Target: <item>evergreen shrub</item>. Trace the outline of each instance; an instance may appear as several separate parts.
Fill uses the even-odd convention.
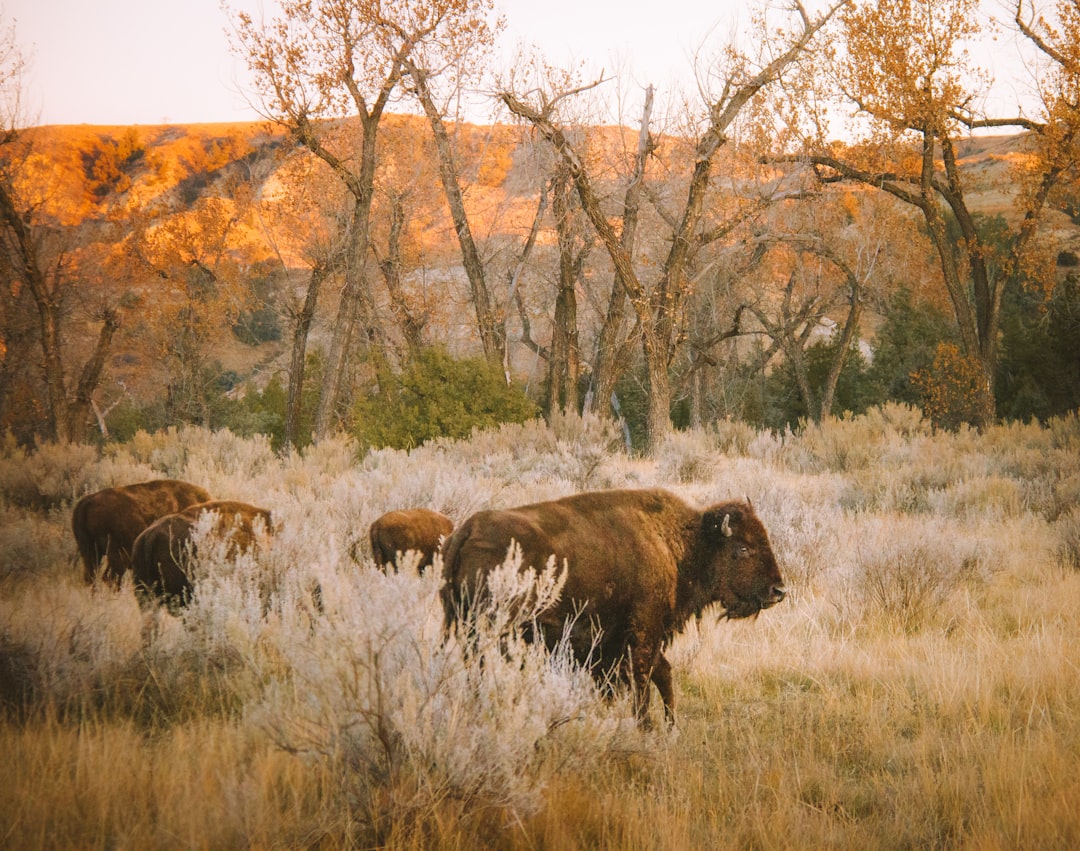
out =
[[[399,373],[388,379],[376,394],[362,397],[354,404],[352,411],[352,434],[362,448],[385,447],[410,449],[436,437],[465,438],[475,429],[496,426],[502,423],[523,423],[538,416],[538,406],[514,383],[507,384],[501,370],[481,358],[456,359],[442,349],[432,348],[422,352]]]

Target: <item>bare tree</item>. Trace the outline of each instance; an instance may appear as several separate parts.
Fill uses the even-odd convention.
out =
[[[513,113],[530,122],[552,144],[568,166],[584,210],[606,250],[637,319],[645,361],[648,402],[647,424],[649,445],[655,445],[670,429],[671,388],[669,370],[679,339],[680,316],[690,292],[691,266],[701,243],[700,227],[715,155],[727,141],[729,128],[743,109],[761,90],[777,81],[788,66],[797,61],[821,28],[843,2],[812,19],[800,3],[793,6],[799,21],[798,31],[790,35],[778,54],[757,70],[747,71],[739,65],[726,80],[719,95],[708,104],[708,115],[696,145],[692,171],[683,204],[668,241],[668,253],[651,288],[639,276],[633,257],[606,215],[586,162],[574,148],[557,117],[557,103],[575,92],[525,94],[503,89],[499,96]]]
[[[336,174],[353,200],[348,247],[343,262],[344,284],[339,309],[335,320],[315,424],[317,438],[329,433],[340,392],[349,343],[357,323],[363,324],[378,351],[382,339],[371,284],[364,271],[370,247],[370,225],[377,162],[379,125],[401,82],[406,60],[422,45],[437,40],[457,26],[461,15],[469,11],[460,3],[437,0],[403,0],[390,4],[360,0],[283,0],[280,16],[270,23],[258,22],[247,13],[235,13],[236,49],[254,72],[264,115],[283,126]],[[341,125],[329,120],[356,115],[361,129],[360,149],[356,157],[332,138]]]
[[[613,279],[604,319],[598,336],[593,366],[590,408],[606,413],[609,409],[609,400],[613,399],[617,382],[627,363],[632,338],[626,333],[627,307],[627,290],[617,275]],[[621,249],[630,257],[634,256],[642,198],[644,194],[647,159],[652,151],[652,142],[650,129],[654,98],[654,87],[646,87],[632,168],[623,197],[621,230],[619,235]]]
[[[23,127],[22,82],[25,65],[12,24],[0,33],[0,161],[0,262],[16,284],[10,290],[28,292],[37,318],[36,335],[46,399],[46,425],[36,432],[62,442],[83,440],[92,417],[93,394],[100,383],[112,342],[121,321],[120,299],[104,296],[91,306],[90,321],[99,327],[74,384],[69,383],[70,360],[75,356],[71,337],[78,337],[69,309],[84,275],[92,273],[97,263],[73,243],[73,239],[40,202],[40,186],[32,175],[23,172],[33,153],[32,134]],[[17,353],[20,358],[29,356],[28,351],[8,352],[11,327],[0,328],[0,364]],[[5,310],[5,326],[15,315]]]
[[[1015,5],[1017,26],[1057,65],[1045,97],[1046,120],[1033,120],[1024,116],[981,116],[976,113],[979,77],[963,45],[980,31],[976,0],[955,0],[923,6],[927,14],[915,14],[910,0],[880,0],[851,6],[842,17],[845,55],[834,62],[839,90],[872,123],[869,144],[838,151],[833,148],[775,158],[810,162],[824,178],[856,181],[878,188],[920,211],[937,253],[943,282],[955,315],[963,352],[981,373],[976,425],[986,425],[994,420],[994,389],[1002,298],[1005,288],[1032,270],[1033,239],[1050,193],[1065,171],[1075,166],[1077,132],[1080,128],[1076,99],[1078,72],[1074,51],[1080,29],[1072,0],[1058,4],[1070,29],[1058,32],[1023,16],[1024,0]],[[962,136],[975,128],[1010,127],[1034,132],[1043,153],[1037,167],[1021,177],[1023,191],[1017,193],[1021,224],[1007,236],[1004,256],[991,242],[1000,236],[985,233],[969,201],[957,154]]]
[[[506,359],[505,321],[496,308],[496,301],[486,279],[485,267],[475,240],[466,206],[462,175],[452,136],[446,121],[457,119],[451,105],[455,103],[461,87],[475,70],[485,67],[484,59],[502,22],[493,30],[488,25],[487,18],[492,8],[492,0],[444,0],[445,5],[454,9],[447,17],[448,23],[437,39],[431,39],[404,58],[403,65],[409,80],[409,88],[420,104],[433,132],[438,159],[440,179],[451,214],[477,318],[477,325],[485,357],[495,365],[503,365]],[[446,91],[440,94],[439,81],[444,81]]]

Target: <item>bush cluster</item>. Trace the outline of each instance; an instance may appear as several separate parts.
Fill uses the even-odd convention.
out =
[[[458,438],[466,437],[475,429],[489,428],[502,423],[521,423],[538,416],[539,410],[518,385],[507,381],[501,370],[481,358],[456,359],[440,349],[426,349],[406,365],[400,373],[387,378],[376,394],[358,399],[352,409],[352,433],[362,447],[389,447],[407,449],[439,437]]]

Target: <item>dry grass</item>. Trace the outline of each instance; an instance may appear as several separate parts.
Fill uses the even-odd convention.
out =
[[[140,437],[97,458],[58,446],[27,454],[5,444],[0,464],[0,846],[20,849],[177,847],[465,849],[1080,848],[1080,586],[1075,499],[1080,472],[1080,429],[1075,419],[950,436],[931,434],[914,411],[889,409],[795,435],[755,435],[732,425],[676,436],[651,459],[630,459],[612,450],[610,430],[581,420],[503,429],[457,444],[370,455],[358,463],[347,444],[329,442],[303,456],[276,459],[265,443],[197,430]],[[602,486],[666,485],[698,503],[747,494],[765,519],[793,594],[753,622],[721,622],[708,613],[672,643],[679,721],[675,730],[637,730],[625,700],[605,702],[575,667],[493,635],[484,665],[468,662],[438,628],[437,578],[407,570],[388,578],[348,556],[372,519],[388,508],[425,504],[460,520],[474,510]],[[66,523],[71,501],[84,490],[150,475],[182,475],[221,495],[267,504],[284,525],[271,553],[229,565],[208,549],[195,603],[183,618],[140,611],[131,591],[82,587]],[[311,582],[323,585],[325,613],[311,606]]]

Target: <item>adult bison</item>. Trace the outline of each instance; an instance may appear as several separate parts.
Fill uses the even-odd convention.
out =
[[[205,501],[159,519],[140,534],[135,541],[132,553],[132,567],[136,593],[143,603],[157,601],[173,607],[186,605],[192,588],[187,571],[188,561],[196,555],[192,534],[202,515],[211,512],[217,514],[211,529],[214,535],[228,542],[226,553],[229,558],[248,551],[256,543],[259,526],[266,532],[272,532],[271,511],[244,502],[229,500]]]
[[[650,679],[658,687],[669,722],[675,718],[670,664],[662,653],[675,631],[713,602],[719,602],[727,618],[747,618],[783,600],[786,592],[764,527],[747,501],[722,502],[700,511],[664,489],[592,491],[508,510],[481,511],[467,519],[445,543],[443,602],[449,624],[461,617],[483,588],[485,577],[504,560],[512,540],[522,547],[524,565],[542,568],[552,554],[567,565],[566,580],[559,601],[538,616],[538,625],[549,645],[560,638],[571,621],[570,644],[581,661],[588,659],[599,679],[613,674],[632,686],[638,720],[647,724]]]
[[[123,576],[130,568],[132,547],[137,536],[158,518],[181,510],[191,505],[208,501],[212,498],[206,490],[188,482],[170,479],[163,479],[104,489],[84,496],[76,503],[72,513],[72,528],[83,564],[85,581],[91,584],[101,569],[101,560],[107,561],[103,578],[118,587]]]
[[[423,568],[431,566],[444,541],[453,532],[453,523],[450,518],[438,512],[424,508],[392,510],[378,517],[369,527],[369,537],[375,563],[381,569],[385,570],[387,565],[395,563],[398,554],[413,550],[421,553],[422,559],[419,566]]]

